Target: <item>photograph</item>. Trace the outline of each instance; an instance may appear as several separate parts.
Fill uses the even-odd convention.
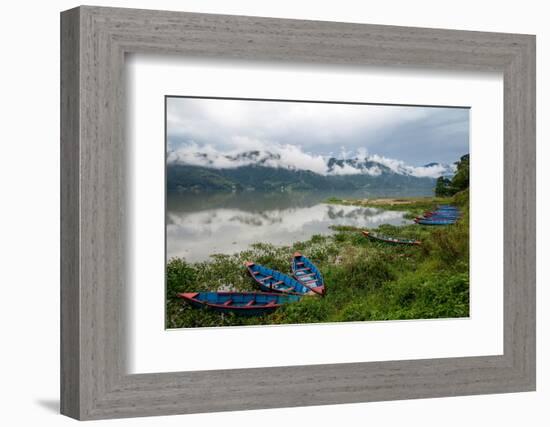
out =
[[[310,324],[349,322],[468,318],[470,314],[469,246],[470,108],[465,106],[402,105],[305,100],[226,98],[168,95],[165,99],[165,208],[165,325],[166,329],[236,326]]]

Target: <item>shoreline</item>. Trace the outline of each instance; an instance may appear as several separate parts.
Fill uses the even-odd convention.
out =
[[[468,241],[468,215],[464,216],[460,225],[439,229],[415,225],[382,225],[373,230],[389,235],[425,241],[423,248],[394,246],[373,242],[361,235],[361,228],[350,226],[330,226],[334,233],[314,235],[308,240],[278,247],[267,243],[256,243],[249,249],[230,255],[213,255],[211,260],[195,263],[176,258],[169,261],[167,267],[167,328],[211,326],[336,322],[344,321],[418,319],[424,318],[460,317],[469,316]],[[248,319],[190,308],[173,297],[175,292],[213,291],[229,287],[241,291],[259,291],[242,266],[244,261],[251,260],[289,274],[289,259],[294,251],[301,251],[320,268],[327,284],[327,296],[323,298],[306,298],[282,308],[270,315]],[[330,198],[326,203],[339,204],[407,211],[407,215],[415,216],[442,203],[456,203],[456,198],[415,197],[410,198],[342,199]],[[437,306],[429,302],[432,297],[453,300]],[[452,256],[447,257],[445,252],[451,248]],[[466,211],[464,200],[458,200]]]

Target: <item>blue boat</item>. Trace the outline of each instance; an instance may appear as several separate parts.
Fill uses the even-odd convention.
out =
[[[238,292],[196,292],[194,293],[179,293],[177,296],[185,301],[193,307],[198,308],[206,308],[213,311],[224,313],[234,313],[241,316],[256,316],[271,313],[278,309],[281,305],[299,301],[300,295],[287,295],[279,293]]]
[[[436,219],[435,220],[423,218],[415,218],[415,220],[414,220],[417,224],[424,225],[451,225],[456,223],[456,220]]]
[[[461,218],[459,217],[461,216],[449,215],[444,215],[436,213],[432,214],[426,214],[422,217],[416,217],[419,219],[440,220],[451,220],[456,221]]]
[[[278,292],[290,294],[307,295],[314,295],[315,293],[311,289],[295,279],[280,272],[252,262],[246,262],[245,264],[250,274],[263,291],[272,292]]]
[[[457,218],[443,217],[437,216],[434,216],[430,217],[422,217],[416,218],[420,220],[437,221],[451,221],[454,223],[459,219]]]
[[[293,256],[291,263],[291,267],[293,275],[296,279],[298,281],[315,293],[321,295],[325,295],[325,284],[321,273],[318,269],[309,259],[297,251]]]
[[[440,211],[428,211],[424,213],[425,218],[426,217],[433,216],[437,216],[456,217],[460,217],[461,215],[462,214],[458,211],[454,212]]]
[[[457,207],[447,205],[442,205],[444,206],[439,206],[437,210],[425,212],[424,216],[415,218],[415,222],[418,224],[427,225],[450,225],[456,223],[457,220],[460,219],[461,214]]]

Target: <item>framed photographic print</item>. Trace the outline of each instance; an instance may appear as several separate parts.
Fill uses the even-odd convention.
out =
[[[62,12],[62,141],[62,317],[61,412],[78,420],[219,411],[535,390],[535,36],[93,7],[84,7]]]

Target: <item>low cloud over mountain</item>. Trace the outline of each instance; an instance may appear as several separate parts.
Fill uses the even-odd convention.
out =
[[[297,171],[309,171],[322,176],[341,175],[360,175],[379,176],[383,174],[395,174],[420,178],[436,178],[440,176],[452,175],[455,169],[455,165],[448,165],[434,162],[421,166],[411,166],[402,161],[377,155],[370,155],[363,151],[351,156],[345,153],[338,157],[316,155],[303,152],[299,147],[291,145],[273,145],[268,149],[260,149],[237,152],[229,152],[223,153],[208,145],[199,146],[193,142],[168,153],[168,163],[180,165],[197,166],[214,169],[234,169],[247,166],[259,166]]]

